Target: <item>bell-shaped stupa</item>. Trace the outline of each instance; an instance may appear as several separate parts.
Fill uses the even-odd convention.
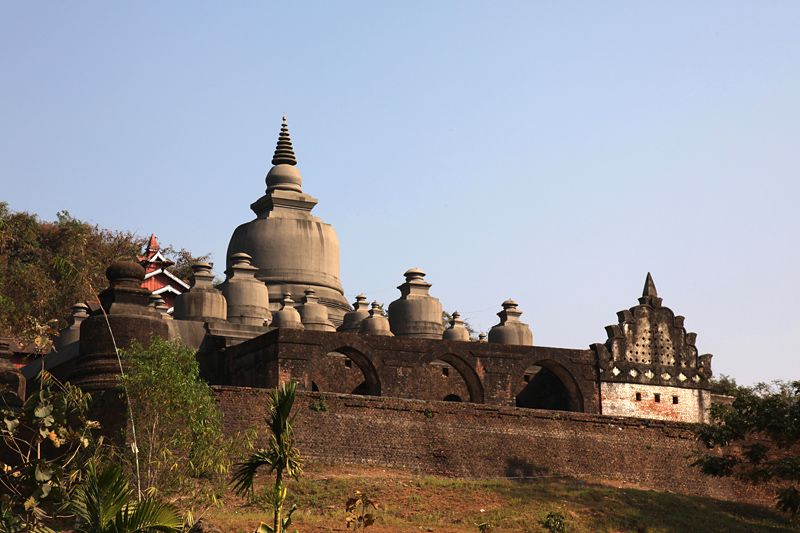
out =
[[[302,191],[302,179],[284,115],[276,150],[272,160],[273,165],[266,177],[267,193],[250,206],[257,218],[241,225],[235,230],[228,247],[228,256],[237,252],[244,252],[252,256],[252,265],[258,268],[256,278],[266,283],[269,290],[270,310],[274,312],[280,309],[285,294],[290,294],[293,300],[301,301],[307,288],[312,288],[322,305],[328,308],[329,319],[336,326],[341,325],[344,314],[350,310],[339,276],[340,264],[339,241],[333,227],[310,213],[317,203],[316,199]],[[231,267],[229,259],[227,269]]]

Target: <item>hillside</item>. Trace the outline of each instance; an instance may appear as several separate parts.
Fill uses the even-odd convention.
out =
[[[576,533],[589,532],[764,532],[800,531],[800,527],[790,525],[780,516],[765,508],[673,494],[589,484],[566,478],[468,480],[414,475],[381,469],[317,468],[306,473],[301,481],[289,484],[290,501],[298,505],[294,523],[300,532],[346,531],[344,501],[356,490],[364,491],[379,502],[379,521],[368,532],[405,533],[424,531],[443,533],[478,532],[477,523],[491,523],[493,532],[531,532],[548,531],[541,524],[549,512],[560,512],[566,517],[567,531]],[[211,509],[205,514],[204,523],[224,532],[250,531],[267,516],[256,505],[229,498],[223,506]]]

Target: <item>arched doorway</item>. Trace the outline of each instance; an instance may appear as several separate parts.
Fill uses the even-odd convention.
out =
[[[582,398],[576,382],[570,373],[560,364],[550,361],[542,361],[527,367],[521,378],[520,382],[516,384],[516,407],[583,412]]]
[[[379,379],[374,367],[368,358],[361,352],[349,347],[341,347],[316,357],[312,365],[310,380],[313,389],[322,392],[328,392],[346,394],[369,395],[379,396],[381,392]]]
[[[480,379],[471,365],[460,356],[454,353],[441,353],[437,354],[429,354],[421,367],[416,369],[417,397],[432,400],[483,403],[483,387]]]

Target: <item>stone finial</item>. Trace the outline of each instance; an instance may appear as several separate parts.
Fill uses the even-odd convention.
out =
[[[285,113],[282,118],[282,123],[276,148],[272,161],[272,165],[286,164],[294,166],[297,162],[289,132]]]
[[[145,276],[145,269],[140,265],[136,263],[128,261],[114,261],[106,270],[106,276],[109,281],[111,287],[122,287],[139,288]]]
[[[478,336],[478,342],[488,342],[487,334],[485,332],[481,332]]]
[[[465,326],[465,324],[461,317],[460,313],[458,311],[454,311],[451,316],[450,322],[450,327],[445,330],[443,334],[443,340],[465,341],[469,341],[470,337],[469,332]]]
[[[496,314],[500,319],[500,323],[492,327],[488,336],[488,341],[492,343],[505,344],[524,345],[533,346],[533,335],[529,326],[518,319],[522,314],[516,301],[509,299],[502,303],[503,310]]]
[[[271,324],[271,327],[293,329],[304,329],[300,314],[294,307],[294,301],[291,297],[291,293],[285,293],[280,310],[275,313]]]
[[[355,297],[355,301],[352,305],[354,309],[345,314],[341,325],[338,329],[339,332],[358,332],[362,321],[369,316],[369,306],[366,295],[360,294]]]
[[[369,312],[369,316],[362,321],[359,330],[360,334],[387,336],[394,336],[390,328],[389,321],[383,314],[380,303],[373,301]]]
[[[59,331],[58,337],[55,339],[54,344],[57,350],[59,350],[68,345],[79,340],[80,336],[80,328],[81,324],[89,315],[89,308],[84,302],[77,302],[70,307],[72,312],[67,327]]]
[[[191,287],[189,291],[181,294],[176,297],[175,301],[173,318],[180,320],[191,320],[207,322],[223,321],[227,320],[227,302],[221,291],[213,286],[212,264],[204,262],[196,262],[191,265],[192,271],[190,282]]]
[[[71,317],[72,324],[79,324],[84,319],[89,316],[89,306],[82,302],[77,302],[70,307],[72,312]]]
[[[392,302],[389,306],[389,318],[392,332],[398,336],[434,339],[442,339],[443,330],[442,317],[442,305],[440,301],[429,294],[430,284],[424,278],[425,272],[418,268],[411,268],[405,272],[405,282],[397,287],[401,294],[400,298]]]
[[[159,300],[163,300],[160,296],[153,293],[151,293],[148,299],[149,301],[148,305],[154,308],[156,308],[158,304]]]
[[[406,282],[397,287],[401,292],[401,297],[406,297],[410,295],[423,296],[429,296],[429,290],[432,285],[425,280],[425,272],[418,268],[412,268],[407,270],[404,274]]]
[[[229,322],[258,326],[262,326],[271,319],[269,308],[269,294],[266,285],[261,281],[255,278],[258,268],[252,265],[252,257],[246,253],[238,252],[230,256],[231,266],[228,272],[228,278],[224,285],[223,294],[227,302],[227,318]]]
[[[165,300],[160,295],[156,295],[156,300],[155,298],[154,306],[161,314],[165,318],[172,318],[168,311],[169,311],[169,307],[166,304]]]
[[[316,296],[316,291],[311,288],[307,288],[304,292],[303,302],[298,311],[305,329],[312,331],[328,331],[332,332],[336,330],[335,326],[329,320],[327,307],[319,303],[319,297]]]
[[[213,286],[213,281],[212,264],[205,262],[196,262],[191,265],[192,273],[190,284],[193,289],[196,286],[200,288],[207,288]]]
[[[642,296],[639,300],[640,304],[644,305],[648,304],[654,307],[660,306],[662,302],[662,299],[658,297],[657,291],[652,277],[650,272],[648,272],[646,278],[643,290]]]

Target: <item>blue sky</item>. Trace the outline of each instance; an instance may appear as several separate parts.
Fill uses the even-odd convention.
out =
[[[359,291],[388,304],[408,267],[422,267],[447,310],[458,309],[477,329],[488,330],[503,299],[516,298],[540,345],[582,348],[605,339],[604,326],[616,322],[615,312],[634,305],[650,270],[665,304],[686,317],[686,328],[697,333],[700,352],[715,354],[713,368],[743,381],[799,378],[800,184],[800,5],[796,2],[524,2],[328,2],[0,3],[0,200],[51,220],[60,209],[101,226],[157,234],[163,242],[212,255],[220,266],[233,228],[253,217],[248,205],[262,194],[283,111],[287,116],[307,191],[321,200],[315,212],[338,230],[342,251],[342,278],[349,300]]]

